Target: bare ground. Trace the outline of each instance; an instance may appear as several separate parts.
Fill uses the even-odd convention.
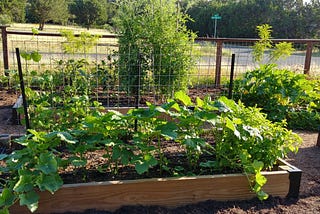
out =
[[[286,160],[303,171],[300,189],[300,196],[298,199],[288,198],[277,198],[271,197],[263,203],[256,199],[245,201],[230,201],[226,202],[208,201],[196,204],[192,204],[174,209],[170,209],[163,207],[158,207],[154,206],[150,207],[138,206],[123,207],[113,213],[121,214],[127,213],[134,214],[178,214],[182,213],[191,214],[206,214],[217,213],[221,214],[232,213],[236,214],[257,213],[261,214],[272,213],[297,214],[309,214],[320,213],[320,147],[316,146],[318,137],[318,133],[305,131],[296,131],[303,138],[303,142],[297,154],[290,154]],[[0,134],[24,134],[25,130],[23,126],[19,125],[11,125],[11,109],[18,96],[17,94],[9,93],[5,91],[0,91]],[[111,212],[94,210],[89,210],[82,214],[105,214]]]

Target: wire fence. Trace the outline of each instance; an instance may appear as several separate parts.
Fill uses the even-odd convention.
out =
[[[65,90],[73,90],[75,94],[84,94],[89,95],[91,100],[99,101],[105,106],[109,107],[136,106],[145,106],[148,101],[157,104],[162,103],[168,96],[172,95],[177,87],[172,84],[179,85],[183,81],[187,81],[187,91],[191,97],[203,97],[207,95],[214,97],[228,94],[228,88],[230,77],[232,53],[235,55],[234,79],[239,78],[246,71],[256,69],[259,65],[253,61],[252,49],[255,39],[224,39],[198,38],[192,45],[189,55],[195,63],[186,73],[180,73],[170,69],[170,67],[177,67],[174,53],[172,53],[171,60],[163,64],[155,64],[152,59],[164,56],[148,56],[151,61],[142,61],[127,65],[117,65],[119,48],[116,36],[102,36],[92,48],[86,50],[86,45],[72,53],[66,53],[66,45],[70,45],[65,38],[55,34],[37,35],[7,32],[8,64],[6,69],[4,61],[0,60],[1,72],[2,79],[8,80],[8,87],[14,88],[18,86],[17,63],[15,48],[19,48],[21,52],[31,53],[35,51],[39,52],[42,59],[38,62],[26,59],[22,60],[26,85],[36,90],[47,91],[51,93],[61,92]],[[289,57],[276,62],[280,68],[285,68],[298,73],[306,73],[312,76],[320,76],[320,55],[319,48],[320,40],[289,40],[294,44],[295,52]],[[121,72],[123,67],[136,69],[137,73],[133,74],[128,74]],[[269,53],[266,53],[263,63],[267,63]],[[5,53],[1,52],[1,60]],[[68,96],[68,92],[64,92],[64,96]],[[171,79],[177,79],[176,83]],[[137,53],[126,53],[130,55]],[[179,77],[183,75],[186,79]],[[3,49],[3,42],[0,47]],[[165,70],[169,72],[163,74]]]

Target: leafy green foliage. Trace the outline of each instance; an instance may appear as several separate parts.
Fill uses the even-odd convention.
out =
[[[35,62],[40,62],[42,57],[41,53],[40,55],[38,51],[32,51],[29,53],[25,51],[22,51],[20,54],[22,58],[26,60],[26,61],[30,61],[31,60]]]
[[[25,20],[25,9],[27,2],[27,0],[9,0],[11,1],[5,0],[1,0],[0,3],[0,24],[4,25],[9,24],[13,21],[14,22],[24,22]]]
[[[279,69],[274,65],[270,65],[263,65],[258,69],[246,72],[243,77],[235,82],[234,95],[235,93],[235,99],[240,99],[246,106],[256,106],[263,109],[261,110],[266,113],[268,118],[273,121],[279,122],[286,119],[290,128],[313,130],[317,130],[320,123],[319,116],[320,97],[319,88],[319,81],[307,79],[305,75],[297,74],[285,69]]]
[[[6,190],[1,192],[0,201],[4,207],[3,210],[5,210],[19,199],[21,205],[26,205],[32,213],[38,208],[38,203],[39,197],[35,190],[39,188],[42,192],[46,190],[52,193],[59,189],[63,183],[58,173],[58,166],[61,161],[59,157],[56,153],[56,148],[60,145],[61,141],[57,133],[46,134],[42,132],[37,132],[33,130],[29,130],[31,134],[18,139],[18,142],[25,147],[21,150],[17,150],[8,155],[6,159],[6,164],[5,171],[10,174],[10,179],[6,179],[2,186]]]
[[[57,61],[56,71],[49,70],[39,73],[35,71],[27,71],[29,75],[25,77],[27,85],[26,92],[28,99],[29,109],[29,113],[31,120],[32,127],[38,130],[65,130],[71,127],[75,128],[88,114],[95,114],[96,110],[90,107],[98,107],[98,103],[88,96],[94,95],[93,88],[93,84],[113,84],[117,81],[112,62],[104,61],[97,63],[93,66],[89,66],[89,63],[84,59],[76,60],[70,59]],[[27,61],[37,61],[41,59],[41,55],[35,51],[30,52],[21,52],[21,56]],[[16,71],[10,71],[8,77],[3,79],[6,84],[9,79],[9,85],[14,78],[14,83],[18,89],[19,80]],[[31,90],[31,87],[40,88],[40,91],[36,90]],[[101,81],[97,82],[98,77]],[[46,123],[50,121],[53,123]]]
[[[66,130],[70,128],[77,128],[87,115],[91,114],[95,114],[99,109],[91,109],[96,103],[90,101],[88,96],[84,95],[83,96],[65,97],[64,99],[58,95],[52,97],[50,94],[35,92],[28,89],[26,91],[28,97],[33,100],[29,102],[31,105],[29,108],[29,112],[31,120],[31,126],[39,130],[47,131],[52,130],[62,131]],[[50,123],[47,122],[50,121]]]
[[[258,194],[259,198],[264,199],[268,196],[262,191],[262,186],[266,183],[266,179],[261,174],[261,169],[270,168],[276,163],[277,158],[281,157],[285,157],[288,152],[297,152],[298,145],[302,142],[299,136],[283,128],[283,124],[277,123],[273,123],[267,119],[265,114],[260,113],[259,109],[252,107],[246,108],[240,101],[237,106],[229,100],[222,98],[219,101],[225,104],[221,107],[218,108],[221,113],[221,120],[218,124],[217,122],[214,136],[216,141],[215,152],[217,156],[218,166],[222,168],[240,168],[246,173],[253,184],[251,186],[253,190]],[[228,105],[228,110],[224,107]],[[252,178],[252,174],[255,176]]]
[[[75,17],[74,19],[76,23],[87,28],[89,30],[90,27],[100,21],[102,21],[102,22],[107,19],[106,8],[106,6],[105,1],[93,0],[75,0],[69,5],[69,9],[70,11]]]
[[[2,26],[10,24],[12,21],[11,22],[11,17],[9,15],[5,14],[1,14],[0,17],[0,25],[4,25]]]
[[[272,41],[271,40],[271,36],[272,28],[271,26],[267,24],[262,24],[264,25],[257,26],[258,33],[260,40],[254,44],[253,49],[253,57],[256,62],[261,62],[263,59],[264,53],[269,50],[271,50],[268,62],[267,64],[271,62],[275,62],[277,60],[291,55],[291,54],[294,50],[293,46],[292,48],[292,43],[285,42],[281,42],[274,45]]]
[[[173,91],[185,89],[187,85],[187,75],[190,68],[194,63],[190,54],[191,48],[191,44],[196,35],[187,30],[185,24],[188,18],[186,15],[181,12],[175,1],[171,0],[162,1],[158,0],[146,1],[148,0],[139,1],[127,0],[125,1],[117,1],[119,7],[117,16],[115,22],[120,35],[119,42],[119,78],[122,88],[132,94],[136,94],[138,90],[143,90],[143,88],[138,88],[138,84],[143,86],[147,81],[153,81],[156,85],[155,90],[161,94],[168,95]]]
[[[187,12],[193,20],[188,23],[188,27],[195,32],[201,37],[212,36],[213,35],[214,23],[211,18],[213,14],[217,13],[221,15],[222,19],[218,21],[217,29],[219,37],[234,38],[255,38],[256,35],[255,26],[260,25],[263,23],[269,23],[274,29],[274,36],[277,38],[299,38],[303,39],[308,38],[313,38],[317,37],[317,31],[319,31],[316,20],[320,13],[319,1],[298,1],[294,0],[278,1],[273,1],[255,0],[245,1],[229,0],[215,1],[199,0],[191,1],[191,0],[187,2],[196,2],[187,9]]]
[[[4,75],[1,75],[0,78],[0,86],[2,87],[6,87],[10,88],[14,90],[18,90],[19,86],[19,78],[18,71],[16,70],[6,70],[8,76]]]
[[[67,53],[73,53],[71,54],[80,53],[85,53],[85,54],[89,53],[90,49],[91,49],[97,44],[99,37],[98,35],[92,35],[88,32],[81,32],[79,36],[75,36],[73,32],[70,30],[61,30],[61,35],[66,38],[67,42],[63,44],[64,52]]]
[[[165,170],[168,175],[179,176],[205,172],[216,172],[222,170],[241,171],[247,175],[250,186],[260,199],[266,199],[268,194],[263,191],[263,187],[267,180],[261,173],[262,170],[271,169],[279,157],[284,157],[290,152],[296,152],[301,141],[298,135],[284,128],[282,123],[273,123],[266,119],[266,115],[260,112],[260,109],[253,107],[245,107],[241,102],[237,103],[224,97],[212,101],[209,96],[202,100],[198,98],[194,101],[183,92],[175,92],[174,98],[159,106],[149,103],[146,109],[132,109],[126,114],[122,114],[116,111],[96,112],[82,115],[81,119],[66,126],[56,127],[56,131],[48,133],[29,129],[29,134],[16,140],[23,148],[0,157],[6,164],[1,170],[8,175],[1,184],[3,190],[0,196],[0,203],[4,214],[14,202],[20,201],[20,205],[26,205],[31,212],[37,210],[39,197],[36,190],[54,192],[60,188],[63,182],[59,174],[59,170],[71,166],[81,169],[85,172],[87,161],[85,153],[97,150],[104,150],[103,157],[108,160],[105,166],[100,166],[99,171],[107,170],[117,175],[120,166],[134,168],[138,174],[147,174],[151,170],[158,167],[160,174]],[[182,147],[187,159],[187,165],[171,167],[163,146],[163,141],[172,142]],[[86,111],[87,106],[78,105],[76,99],[77,111]],[[61,159],[61,148],[68,153],[68,158]],[[58,115],[68,119],[66,115]],[[206,161],[199,158],[206,157]]]
[[[69,15],[68,6],[66,2],[66,0],[31,0],[33,1],[29,1],[29,3],[26,9],[27,11],[28,18],[39,23],[39,30],[43,30],[44,28],[45,23],[49,21],[55,21],[55,22],[64,24],[67,20]]]

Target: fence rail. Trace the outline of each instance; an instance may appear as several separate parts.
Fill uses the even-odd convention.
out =
[[[10,64],[12,64],[9,59],[9,55],[14,55],[15,44],[15,40],[18,41],[17,37],[18,38],[22,36],[37,37],[49,38],[51,37],[62,38],[62,35],[58,33],[49,33],[41,32],[35,35],[31,32],[11,31],[7,30],[8,26],[0,26],[1,29],[2,43],[3,67],[4,71],[11,69]],[[243,47],[247,46],[247,47],[259,40],[257,39],[229,38],[202,38],[200,37],[196,39],[196,42],[207,42],[216,44],[215,63],[216,75],[216,84],[220,83],[219,82],[219,77],[218,77],[221,72],[223,50],[230,48],[230,44],[238,44]],[[305,74],[310,74],[312,66],[311,65],[312,59],[320,56],[313,56],[313,51],[319,51],[320,43],[320,39],[273,39],[272,41],[276,43],[279,42],[292,42],[295,46],[299,45],[299,48],[303,47],[303,51],[299,55],[304,55],[303,72]],[[100,39],[117,39],[117,35],[101,35]],[[315,67],[320,67],[320,62],[315,62]],[[102,46],[107,44],[100,43],[96,46]],[[21,39],[32,42],[27,39]],[[249,64],[254,63],[252,62],[248,62]],[[9,36],[15,36],[15,38]],[[11,48],[9,45],[11,42]],[[316,58],[315,61],[319,61]],[[59,42],[62,43],[61,39]]]

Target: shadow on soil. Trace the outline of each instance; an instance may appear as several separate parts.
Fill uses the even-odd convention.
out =
[[[284,199],[276,197],[270,197],[265,201],[260,201],[256,199],[241,201],[229,201],[225,202],[217,201],[209,201],[183,206],[177,208],[171,209],[165,207],[155,206],[126,206],[119,209],[114,212],[101,211],[95,210],[88,210],[84,212],[67,212],[63,214],[128,214],[126,213],[135,214],[183,214],[187,213],[198,214],[209,214],[216,213],[220,211],[225,211],[229,210],[231,214],[232,213],[237,213],[237,211],[249,212],[258,212],[262,210],[269,210],[275,208],[280,205],[284,205],[288,206],[296,203],[298,199],[292,198],[286,198]],[[232,211],[234,208],[234,212]]]

